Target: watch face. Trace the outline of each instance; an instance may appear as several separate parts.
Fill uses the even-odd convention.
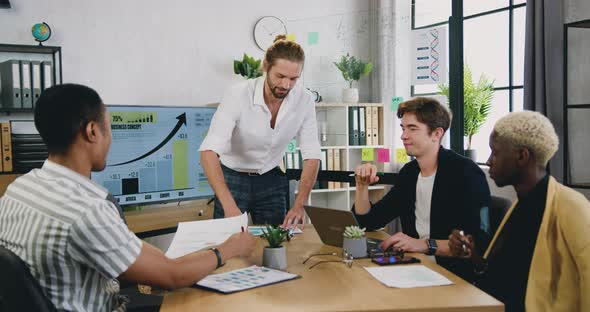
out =
[[[280,34],[286,35],[287,31],[286,27],[282,20],[276,17],[272,16],[266,16],[259,19],[254,28],[254,38],[256,43],[261,50],[266,51],[269,46],[273,43],[276,36]]]

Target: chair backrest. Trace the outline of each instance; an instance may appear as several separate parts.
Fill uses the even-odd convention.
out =
[[[1,246],[0,247],[0,311],[56,311],[55,307],[45,295],[38,282],[31,274],[29,268],[19,257],[9,250]]]
[[[509,209],[511,207],[512,203],[509,199],[492,195],[490,201],[489,209],[490,229],[490,233],[493,237],[499,226],[505,215]]]

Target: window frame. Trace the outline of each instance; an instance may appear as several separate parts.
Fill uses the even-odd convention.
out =
[[[519,8],[526,7],[526,2],[522,3],[514,4],[514,0],[509,0],[508,5],[507,6],[470,15],[462,18],[463,23],[468,20],[502,12],[508,11],[509,20],[508,35],[508,47],[509,51],[508,58],[508,85],[496,87],[493,90],[498,91],[508,90],[508,100],[509,112],[513,112],[514,104],[513,92],[516,90],[524,88],[524,80],[522,84],[515,84],[513,71],[514,69],[514,42],[514,11]],[[412,0],[411,15],[411,31],[447,25],[449,28],[449,33],[451,32],[449,20],[417,27],[416,26],[415,12],[416,0]],[[416,93],[414,85],[410,85],[410,93],[411,97],[420,96],[429,96],[438,95],[438,93]],[[449,83],[456,82],[458,78],[453,76],[451,71],[449,69]],[[465,46],[463,40],[461,40],[461,47],[464,52]],[[448,58],[451,59],[452,57],[449,52]],[[448,0],[450,5],[453,0]]]

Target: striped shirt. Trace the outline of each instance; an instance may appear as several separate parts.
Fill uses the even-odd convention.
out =
[[[106,200],[107,191],[83,176],[67,168],[47,160],[41,169],[36,169],[18,178],[8,187],[4,196],[0,200],[0,245],[10,250],[20,257],[29,267],[33,276],[38,280],[45,293],[58,310],[73,311],[103,311],[124,310],[125,306],[119,299],[119,284],[116,278],[122,273],[126,271],[139,255],[142,243],[128,228],[120,217],[116,207]]]

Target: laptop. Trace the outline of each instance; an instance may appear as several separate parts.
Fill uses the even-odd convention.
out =
[[[346,226],[354,225],[358,226],[358,222],[351,211],[340,210],[327,208],[304,205],[304,208],[319,236],[323,244],[339,247],[343,247],[343,233]],[[378,245],[383,241],[377,239],[367,238],[367,251],[369,252],[380,249]]]

